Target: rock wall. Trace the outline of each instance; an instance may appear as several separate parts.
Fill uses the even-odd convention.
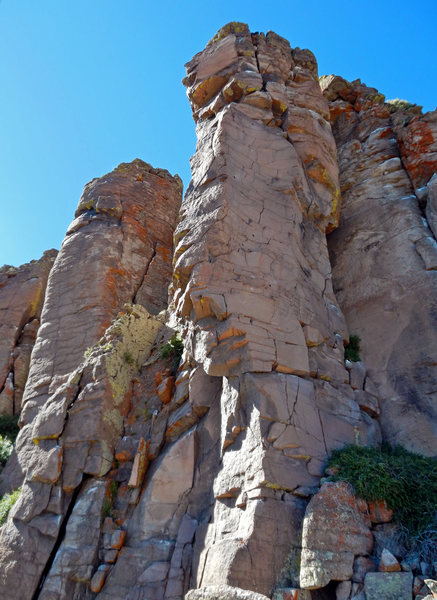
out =
[[[210,44],[187,65],[186,85],[197,124],[198,146],[192,162],[193,179],[188,189],[176,235],[173,300],[191,368],[202,369],[208,376],[221,379],[220,432],[211,506],[195,539],[194,554],[199,556],[190,580],[193,587],[228,584],[268,594],[280,572],[287,554],[300,545],[300,524],[305,501],[320,478],[326,458],[333,448],[346,443],[373,443],[378,440],[378,426],[369,415],[361,413],[343,361],[343,341],[349,338],[344,318],[332,290],[331,273],[325,234],[338,223],[339,193],[335,143],[330,129],[328,107],[318,87],[316,61],[309,51],[291,50],[287,41],[272,33],[251,35],[245,25],[233,24],[219,32]]]
[[[179,178],[137,160],[87,184],[51,273],[22,403],[21,430],[12,455],[2,474],[1,492],[21,488],[20,496],[0,530],[0,595],[13,599],[179,600],[193,587],[192,597],[264,598],[279,586],[275,599],[345,598],[361,591],[354,574],[365,575],[373,540],[363,506],[344,485],[319,488],[329,453],[346,444],[378,445],[384,438],[435,455],[434,358],[435,215],[437,211],[434,114],[421,116],[418,110],[394,111],[374,89],[336,77],[318,79],[316,60],[310,51],[293,48],[276,33],[252,34],[244,23],[229,23],[187,65],[186,85],[198,136],[190,183],[178,217],[182,187]],[[3,384],[6,390],[11,351],[25,323],[34,317],[25,298],[5,347]],[[343,361],[349,332],[361,335],[363,362]],[[326,588],[318,593],[300,588]]]
[[[77,563],[78,549],[73,547],[64,554],[60,573],[55,559],[59,543],[65,543],[76,514],[81,511],[82,497],[100,499],[102,484],[90,478],[101,478],[111,467],[115,447],[123,433],[123,417],[128,411],[131,380],[138,366],[147,356],[161,324],[152,314],[165,307],[168,274],[171,270],[172,236],[179,208],[182,187],[179,179],[136,159],[133,163],[120,165],[112,173],[88,183],[80,200],[75,219],[69,228],[50,275],[39,329],[32,357],[21,413],[21,429],[14,452],[2,474],[2,490],[22,488],[20,497],[2,531],[0,594],[11,598],[54,597],[69,598],[80,592],[85,573],[94,569],[90,561],[80,568]],[[85,529],[97,527],[97,540],[100,534],[99,507],[93,506],[80,528]],[[54,584],[60,577],[64,579],[62,585]],[[42,591],[38,592],[47,574]],[[76,542],[82,538],[76,533]]]
[[[28,374],[30,357],[38,330],[48,277],[57,253],[54,249],[46,252],[40,260],[29,263],[17,268],[6,265],[0,269],[0,414],[19,415],[21,408],[21,402]]]
[[[437,455],[436,370],[437,326],[437,245],[435,237],[434,205],[437,164],[437,111],[421,116],[416,115],[417,107],[403,110],[383,102],[385,96],[357,81],[349,83],[337,76],[322,80],[325,97],[329,100],[332,126],[338,149],[342,198],[342,207],[339,227],[329,238],[335,292],[346,317],[350,331],[361,336],[362,354],[381,400],[381,423],[385,439],[393,444],[399,443],[414,451],[433,456]]]

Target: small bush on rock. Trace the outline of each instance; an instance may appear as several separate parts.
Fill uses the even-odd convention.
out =
[[[21,492],[21,487],[13,492],[9,494],[5,494],[0,500],[0,526],[5,523],[10,510],[17,500]]]
[[[425,457],[408,451],[402,447],[393,448],[384,444],[381,449],[351,445],[339,450],[334,451],[327,466],[334,472],[334,480],[348,481],[353,487],[356,496],[368,500],[385,500],[388,507],[394,511],[393,518],[404,525],[408,530],[410,535],[414,536],[430,528],[435,521],[437,510],[437,459]]]
[[[160,358],[172,358],[172,374],[176,373],[181,359],[184,347],[182,339],[177,335],[179,334],[174,334],[167,343],[161,346],[159,352]]]
[[[417,107],[417,105],[409,102],[403,99],[395,98],[396,99],[387,100],[386,102],[389,106],[391,112],[398,110],[406,110],[410,108]]]
[[[344,361],[348,360],[354,362],[360,362],[360,345],[361,339],[358,335],[350,334],[349,344],[345,347],[344,356]]]

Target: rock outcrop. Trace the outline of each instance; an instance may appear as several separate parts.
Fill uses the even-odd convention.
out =
[[[13,599],[63,600],[78,599],[118,600],[242,599],[308,600],[318,598],[368,600],[386,586],[414,585],[411,572],[375,572],[382,553],[396,552],[385,543],[393,514],[381,499],[368,504],[356,499],[347,484],[321,481],[329,454],[347,444],[378,445],[384,439],[435,456],[435,320],[437,180],[435,114],[421,115],[418,107],[396,110],[376,90],[332,76],[319,80],[315,57],[272,32],[251,34],[246,24],[229,23],[187,65],[186,85],[198,136],[191,181],[181,206],[182,181],[137,159],[88,184],[50,274],[41,315],[43,292],[24,295],[17,275],[17,289],[4,287],[14,316],[0,346],[1,394],[8,412],[20,413],[21,432],[2,476],[1,492],[22,489],[0,532],[0,595]],[[362,360],[344,360],[351,333],[361,336]],[[28,378],[18,362],[28,360],[40,317]],[[52,254],[38,268],[48,275]],[[11,405],[11,372],[15,380]]]
[[[43,305],[47,280],[57,254],[56,250],[46,251],[40,260],[29,263],[17,268],[6,265],[0,269],[0,414],[19,415],[21,408],[21,402],[28,374],[30,357],[38,329]]]
[[[123,433],[123,417],[128,411],[131,380],[136,368],[147,356],[161,324],[149,311],[156,313],[166,305],[166,291],[171,270],[172,236],[179,208],[182,188],[180,180],[137,159],[133,163],[121,165],[111,173],[88,184],[80,200],[75,219],[70,226],[49,278],[41,323],[33,352],[21,413],[21,429],[14,452],[2,474],[3,486],[15,489],[22,485],[21,494],[2,533],[0,595],[7,594],[11,598],[32,598],[45,579],[39,598],[71,597],[83,587],[84,572],[92,574],[94,555],[77,564],[78,548],[67,550],[71,540],[84,544],[79,531],[96,529],[97,543],[100,536],[100,511],[98,503],[107,484],[89,478],[101,478],[111,467],[115,447]],[[84,514],[82,496],[93,505],[84,523],[74,526]],[[66,528],[66,535],[59,549],[63,556],[59,564],[54,554]]]
[[[437,171],[437,111],[417,117],[415,109],[397,110],[383,102],[385,96],[357,81],[350,83],[338,77],[328,77],[321,82],[325,97],[329,100],[332,126],[338,149],[342,198],[340,226],[329,238],[335,292],[351,332],[360,336],[363,356],[380,398],[381,410],[380,420],[385,439],[394,445],[398,443],[414,451],[433,456],[437,455],[436,373],[437,323],[437,243],[434,236],[432,215],[434,208],[434,181],[431,175]],[[423,205],[429,196],[429,207]]]

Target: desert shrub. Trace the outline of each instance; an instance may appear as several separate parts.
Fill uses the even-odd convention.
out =
[[[166,359],[171,359],[172,363],[172,373],[176,373],[181,359],[184,347],[182,340],[177,333],[172,336],[168,342],[160,347],[159,352],[160,357]]]
[[[389,107],[391,112],[398,110],[406,110],[410,108],[416,107],[417,105],[409,102],[405,100],[397,98],[389,100],[388,99],[385,103],[390,105]]]
[[[435,522],[437,507],[437,459],[426,457],[410,452],[399,446],[393,448],[384,444],[381,449],[351,445],[333,452],[328,464],[335,474],[333,479],[347,481],[352,485],[356,496],[368,500],[385,500],[388,507],[393,510],[393,519],[406,527],[411,537],[417,536],[429,529]]]
[[[344,354],[344,361],[348,360],[353,362],[357,362],[361,360],[360,357],[360,345],[361,339],[358,335],[350,334],[349,344],[345,347]]]
[[[21,492],[21,487],[9,494],[5,494],[0,500],[0,525],[3,525],[5,523],[10,510],[17,500]]]

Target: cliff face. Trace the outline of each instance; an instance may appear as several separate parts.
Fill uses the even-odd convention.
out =
[[[342,198],[342,207],[339,227],[329,238],[335,292],[351,331],[360,335],[367,367],[377,388],[381,404],[381,423],[385,439],[394,445],[398,443],[417,452],[433,456],[437,455],[437,405],[435,401],[437,330],[437,273],[437,253],[435,211],[435,192],[437,164],[437,111],[423,116],[414,115],[415,109],[400,110],[384,102],[384,96],[358,82],[349,83],[339,77],[322,80],[325,97],[329,100],[332,126],[338,149]]]
[[[0,290],[10,313],[0,323],[7,330],[0,347],[1,411],[20,414],[21,433],[2,475],[2,493],[21,487],[21,494],[1,529],[0,594],[12,599],[180,599],[189,589],[225,584],[269,595],[288,560],[286,580],[297,587],[322,588],[332,579],[350,579],[355,556],[365,557],[372,551],[373,539],[358,503],[339,487],[339,502],[349,506],[349,529],[356,527],[341,565],[325,567],[326,555],[314,549],[304,528],[304,550],[299,574],[303,519],[308,500],[316,494],[330,453],[348,444],[377,445],[384,439],[432,456],[437,455],[435,404],[437,245],[436,113],[420,116],[410,109],[393,112],[376,90],[335,76],[318,80],[316,60],[309,50],[294,49],[277,34],[251,34],[246,25],[234,23],[223,28],[187,65],[186,87],[197,129],[198,143],[192,162],[192,178],[180,210],[181,180],[138,160],[88,184],[49,277],[43,304],[45,283],[52,261],[51,254],[32,267],[38,274],[28,291],[27,265]],[[344,362],[344,347],[352,333],[361,335],[363,362]],[[19,361],[28,364],[31,334],[41,320],[27,377]],[[319,495],[313,505],[338,504]]]

